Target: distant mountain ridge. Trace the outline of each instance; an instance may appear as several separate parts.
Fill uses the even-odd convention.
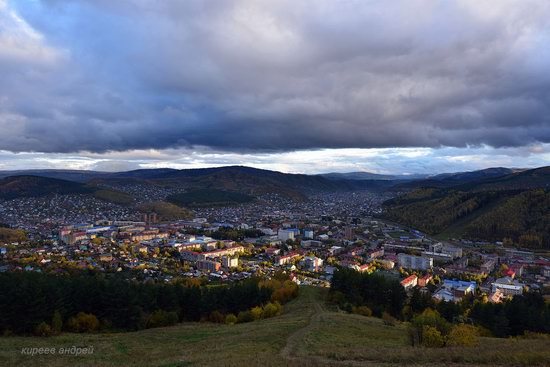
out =
[[[397,180],[397,181],[401,180],[406,181],[411,180],[424,179],[430,176],[426,174],[396,175],[379,174],[368,172],[348,172],[344,173],[334,172],[328,173],[320,174],[318,175],[329,179],[336,180]]]
[[[394,185],[396,189],[402,189],[431,188],[440,188],[456,186],[462,184],[477,182],[489,179],[497,179],[505,176],[524,171],[525,170],[498,167],[492,168],[474,171],[451,173],[445,173],[432,176],[425,179],[417,180]]]
[[[435,180],[453,180],[457,181],[468,180],[473,180],[487,178],[498,177],[503,176],[517,172],[523,171],[526,169],[514,169],[502,167],[493,167],[489,168],[480,170],[439,174],[437,175],[431,176],[428,178]]]
[[[352,184],[344,182],[335,182],[319,176],[298,174],[290,174],[240,166],[227,166],[227,167],[181,170],[164,168],[158,169],[143,169],[124,172],[117,172],[111,173],[105,172],[65,170],[46,170],[8,171],[0,172],[0,178],[3,177],[6,184],[15,177],[32,177],[21,182],[21,188],[6,186],[6,191],[4,197],[39,196],[47,192],[54,193],[63,193],[90,192],[89,187],[97,187],[112,184],[139,183],[179,188],[183,190],[216,189],[256,196],[271,193],[279,194],[297,200],[305,200],[305,194],[316,191],[335,191],[355,188]],[[39,185],[32,185],[33,181],[41,181]]]
[[[143,169],[121,172],[105,172],[74,170],[44,170],[0,171],[0,178],[17,175],[41,177],[71,181],[95,186],[104,184],[140,182],[152,185],[181,188],[185,190],[216,189],[237,192],[255,196],[270,193],[276,193],[293,199],[302,199],[309,193],[317,191],[335,191],[364,190],[381,191],[385,190],[408,191],[420,188],[450,188],[455,187],[462,190],[510,188],[519,187],[540,187],[540,181],[545,181],[544,167],[538,169],[540,174],[535,178],[529,176],[530,170],[511,169],[499,167],[476,171],[441,174],[427,178],[423,176],[389,175],[380,175],[367,172],[337,173],[316,175],[292,174],[241,166],[225,166],[212,168],[184,169],[180,170],[171,168]]]

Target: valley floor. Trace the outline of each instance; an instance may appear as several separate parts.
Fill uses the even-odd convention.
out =
[[[327,310],[324,306],[322,289],[303,287],[298,298],[285,306],[285,312],[282,316],[246,324],[230,325],[219,325],[207,323],[187,323],[172,327],[145,330],[132,333],[98,334],[66,334],[50,338],[0,337],[0,366],[161,366],[168,367],[201,366],[398,366],[406,365],[427,366],[441,365],[462,366],[496,365],[503,366],[533,365],[550,366],[550,339],[506,339],[482,338],[479,348],[449,348],[437,349],[415,348],[408,345],[405,326],[386,326],[379,319],[341,313]],[[77,356],[65,355],[25,355],[21,353],[22,348],[44,347],[69,348],[73,346],[82,347],[93,346],[93,354]]]

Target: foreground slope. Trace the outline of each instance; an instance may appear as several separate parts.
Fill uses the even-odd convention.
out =
[[[23,365],[28,366],[270,366],[398,366],[406,365],[427,366],[439,365],[470,366],[492,365],[505,366],[531,365],[544,366],[550,364],[550,339],[509,339],[481,338],[480,346],[473,348],[449,348],[435,349],[415,348],[408,345],[405,325],[388,326],[378,319],[331,311],[325,308],[323,290],[303,286],[299,297],[287,305],[282,316],[250,323],[233,325],[219,325],[208,323],[187,323],[172,327],[152,329],[131,333],[84,335],[68,334],[50,338],[0,337],[0,365],[5,366]],[[94,346],[94,353],[86,356],[64,356],[54,355],[26,356],[21,354],[21,347],[47,347],[66,348],[72,346]]]

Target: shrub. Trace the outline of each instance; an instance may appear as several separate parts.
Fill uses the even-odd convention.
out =
[[[439,348],[444,346],[445,342],[445,338],[437,328],[430,326],[424,325],[422,329],[422,339],[421,344],[426,347],[435,348]]]
[[[258,320],[262,317],[263,311],[262,307],[256,306],[257,307],[253,307],[250,311],[252,315],[253,319],[254,320]]]
[[[57,334],[61,333],[63,323],[61,315],[59,311],[55,311],[53,315],[52,322],[52,329],[53,333]]]
[[[333,291],[331,290],[328,294],[327,298],[328,302],[336,304],[342,304],[345,302],[345,298],[346,298],[345,294],[339,291]]]
[[[478,336],[483,337],[492,337],[494,336],[492,332],[488,329],[482,326],[478,325],[476,327]]]
[[[417,346],[421,344],[421,330],[420,330],[416,327],[415,327],[411,324],[410,323],[407,329],[407,333],[409,338],[409,340],[412,346]]]
[[[286,303],[297,296],[299,288],[297,284],[288,280],[283,283],[282,287],[275,289],[272,295],[271,300],[274,302],[278,302],[282,304]]]
[[[422,314],[418,315],[413,318],[411,322],[413,326],[418,328],[421,330],[423,326],[430,326],[435,328],[443,335],[447,335],[451,328],[451,324],[444,319],[438,312],[428,308],[422,312]]]
[[[229,325],[233,325],[233,324],[237,323],[238,319],[237,318],[234,314],[228,314],[225,318],[225,323]]]
[[[272,302],[273,301],[277,301],[281,303],[286,303],[289,299],[290,301],[291,296],[287,289],[283,288],[279,288],[274,291],[271,297]]]
[[[369,317],[372,316],[372,310],[366,306],[360,306],[356,307],[353,307],[352,310],[353,313]]]
[[[545,333],[540,333],[528,331],[525,331],[523,335],[518,336],[518,338],[529,339],[541,339],[546,340],[550,339],[550,335]]]
[[[99,328],[100,323],[96,316],[92,314],[88,314],[83,312],[79,312],[76,316],[69,319],[67,323],[67,328],[71,331],[80,333],[89,332],[96,332]]]
[[[44,322],[40,322],[42,323],[38,324],[34,331],[34,335],[42,337],[47,337],[52,335],[53,333],[51,326]]]
[[[225,321],[225,317],[220,311],[216,310],[210,313],[209,319],[211,322],[218,323],[224,323]]]
[[[178,316],[176,312],[169,312],[162,310],[155,310],[148,318],[146,324],[146,328],[152,328],[169,326],[174,325],[178,322]]]
[[[382,317],[382,319],[385,325],[391,326],[395,326],[397,322],[397,320],[387,312],[383,312]]]
[[[476,328],[470,325],[460,324],[453,327],[450,332],[447,338],[447,345],[451,346],[455,346],[472,347],[478,345],[478,333]]]
[[[244,323],[254,321],[254,317],[251,312],[252,311],[240,311],[237,317],[238,323]]]
[[[401,312],[401,313],[403,320],[407,321],[411,319],[413,316],[413,311],[410,305],[405,305],[407,306],[404,306]]]
[[[264,306],[262,313],[262,318],[268,318],[276,316],[280,314],[282,309],[282,306],[277,302],[273,303],[269,303]]]

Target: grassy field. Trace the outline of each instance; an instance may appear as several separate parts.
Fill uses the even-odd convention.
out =
[[[305,337],[303,349],[304,353],[314,356],[324,357],[331,360],[339,360],[369,362],[376,364],[403,365],[413,363],[419,366],[442,365],[467,365],[471,366],[486,365],[518,366],[523,365],[535,365],[546,366],[550,365],[550,340],[534,339],[511,339],[481,338],[479,346],[473,348],[453,347],[428,349],[424,348],[412,347],[408,343],[405,325],[387,326],[380,319],[363,317],[358,315],[348,315],[333,313],[324,313],[318,327]]]
[[[449,365],[462,366],[495,365],[508,366],[529,365],[550,366],[550,340],[502,339],[482,338],[480,346],[475,348],[454,348],[434,349],[414,348],[408,345],[404,325],[386,326],[378,319],[346,314],[327,310],[323,306],[321,289],[302,288],[300,296],[285,307],[285,312],[282,316],[246,324],[232,325],[218,325],[206,323],[187,323],[172,327],[152,329],[131,333],[78,335],[68,334],[50,338],[0,337],[0,366],[232,366],[390,366],[413,365],[420,366]],[[21,355],[21,349],[32,347],[65,348],[94,346],[94,353],[86,356],[69,356],[51,355],[31,356]]]

